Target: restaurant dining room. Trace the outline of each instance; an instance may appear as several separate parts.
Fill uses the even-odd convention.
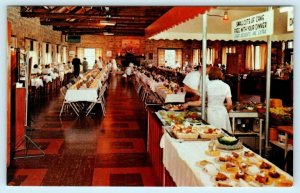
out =
[[[116,187],[217,187],[285,187],[284,191],[293,189],[295,185],[294,174],[294,96],[294,16],[295,10],[293,5],[244,6],[128,6],[130,5],[30,5],[26,6],[10,5],[6,7],[7,17],[6,119],[6,160],[6,190],[22,187],[91,187],[95,188]]]

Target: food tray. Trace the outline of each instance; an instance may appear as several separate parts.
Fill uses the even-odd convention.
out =
[[[171,126],[163,126],[163,127],[167,133],[168,133],[171,138],[177,139],[181,141],[207,141],[210,139],[203,139],[199,137],[199,134],[197,134],[197,138],[192,138],[190,137],[186,138],[185,139],[182,135],[179,139],[177,135],[174,135],[176,134],[172,132]],[[181,138],[182,136],[183,138]]]
[[[170,111],[183,111],[184,110],[183,105],[184,104],[166,104],[168,105],[163,105],[162,108],[163,109]]]
[[[177,132],[173,132],[173,133],[176,137],[177,139],[190,140],[194,140],[198,139],[199,133],[195,132],[196,133],[185,133]]]
[[[208,139],[215,139],[219,137],[223,136],[222,130],[215,127],[211,125],[203,125],[199,126],[193,126],[197,128],[198,128],[198,132],[199,132],[201,138]],[[212,133],[207,133],[205,132],[209,129],[213,129],[215,131]]]

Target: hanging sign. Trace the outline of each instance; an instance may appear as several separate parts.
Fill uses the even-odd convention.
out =
[[[234,39],[243,39],[257,37],[269,35],[273,35],[274,12],[273,10],[261,13],[248,17],[233,21],[232,22],[232,34]]]
[[[289,13],[286,15],[288,15],[287,20],[288,18],[287,25],[287,31],[294,31],[294,13],[293,9],[287,12]]]

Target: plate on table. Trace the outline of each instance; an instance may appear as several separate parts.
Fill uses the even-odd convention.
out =
[[[162,108],[163,109],[171,111],[180,111],[184,110],[183,105],[184,104],[166,104],[168,105],[163,105]]]

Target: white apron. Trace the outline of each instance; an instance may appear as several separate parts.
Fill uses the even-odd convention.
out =
[[[207,109],[207,119],[208,123],[209,123],[214,126],[218,128],[222,128],[226,130],[231,133],[232,133],[231,125],[230,122],[227,110],[224,105],[222,106],[209,106]]]

